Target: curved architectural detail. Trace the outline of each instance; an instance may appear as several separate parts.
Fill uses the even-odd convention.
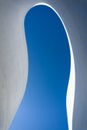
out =
[[[71,44],[67,31],[63,22],[61,18],[54,8],[49,5],[45,3],[38,3],[40,4],[35,4],[28,12],[25,19],[25,22],[27,18],[27,23],[29,24],[30,28],[27,27],[29,26],[25,27],[29,29],[25,29],[26,31],[28,34],[25,35],[27,35],[27,39],[30,39],[30,42],[28,40],[28,44],[31,46],[28,48],[31,48],[29,53],[31,54],[32,51],[35,51],[31,49],[34,48],[34,46],[35,45],[40,46],[38,42],[40,41],[39,40],[37,40],[38,36],[41,36],[40,40],[42,38],[43,39],[44,42],[44,46],[48,45],[51,46],[51,44],[54,44],[54,47],[55,45],[58,52],[56,52],[56,55],[62,55],[60,60],[58,59],[60,58],[58,57],[56,57],[60,62],[58,63],[61,64],[61,67],[60,71],[63,71],[62,64],[65,65],[63,64],[65,63],[61,63],[61,60],[62,59],[63,61],[63,58],[66,60],[65,67],[63,68],[66,68],[68,62],[69,62],[68,56],[62,57],[64,52],[65,52],[66,55],[70,49],[70,61],[71,67],[70,69],[68,65],[67,72],[68,74],[68,68],[70,71],[70,76],[69,87],[68,85],[64,85],[65,81],[64,83],[63,72],[61,78],[59,78],[61,74],[60,73],[57,68],[59,68],[55,66],[56,72],[54,71],[56,74],[58,72],[57,76],[57,80],[55,80],[55,84],[57,85],[58,89],[57,95],[61,95],[58,93],[61,93],[62,98],[64,98],[65,100],[63,101],[61,101],[61,97],[58,101],[56,96],[56,103],[59,104],[59,101],[64,104],[66,103],[66,94],[65,94],[67,89],[68,88],[67,95],[67,108],[68,117],[69,129],[72,128],[72,119],[73,107],[74,97],[75,79],[75,72],[74,61],[73,54],[71,46]],[[52,31],[55,36],[56,34],[56,37],[60,37],[61,36],[60,40],[57,40],[57,38],[55,38],[57,41],[57,45],[54,43],[53,42],[49,44],[44,41],[44,38],[41,37],[44,35],[45,38],[45,35],[43,34],[42,33],[44,31],[39,31],[41,32],[42,36],[38,32],[38,31],[36,30],[45,28],[44,23],[47,21],[53,26],[52,23],[50,23],[51,19],[51,18],[53,14],[49,14],[45,11],[46,9],[47,8],[53,12],[56,16],[56,18],[57,24],[58,26],[58,23],[61,26],[59,27],[57,28],[57,26],[56,27],[57,29],[61,30],[61,29],[64,30],[66,38],[64,41],[61,41],[61,39],[65,39],[63,37],[63,31],[58,31],[56,32],[60,35],[59,36],[54,32],[56,31]],[[63,109],[66,109],[66,106],[64,105],[63,108],[61,106],[62,111],[57,109],[61,116],[60,117],[60,118],[56,118],[56,120],[60,120],[61,123],[61,118],[62,119],[63,123],[63,124],[67,124],[67,120],[63,120],[66,118],[64,118],[66,114],[64,113],[62,112],[64,111]],[[35,19],[37,16],[41,18],[41,22],[43,26],[43,27],[39,26],[40,25],[36,23],[40,23],[39,22],[36,18],[36,22]],[[42,15],[44,11],[47,15],[46,17],[48,17],[50,15],[50,20],[49,22],[49,18],[47,19],[46,20],[45,16],[45,14],[44,14],[42,18],[41,12],[40,14],[39,11],[42,11]],[[36,41],[34,40],[33,40],[36,33],[34,33],[34,28],[32,26],[36,27],[35,28],[35,32],[37,32],[37,35]],[[58,84],[58,78],[63,81],[63,84],[61,83]],[[48,35],[49,39],[50,42],[50,38],[52,35],[50,36],[48,29],[46,31],[49,36]],[[38,49],[38,58],[41,54]],[[52,59],[51,59],[53,63],[54,61],[57,66],[58,66],[57,62],[56,62]],[[55,126],[60,129],[64,129],[60,127],[62,125],[58,125],[59,127]],[[35,69],[31,67],[31,71],[33,71]],[[67,52],[64,51],[65,50],[66,50],[66,47],[68,47]],[[61,53],[57,53],[59,52],[58,48],[60,48],[60,51]],[[52,52],[48,51],[48,53],[51,53],[55,51],[52,51]],[[35,50],[37,50],[38,47],[35,47]],[[32,61],[30,61],[30,64],[33,64]],[[48,23],[46,26],[49,28],[49,27]],[[35,86],[38,88],[39,84]],[[53,83],[54,89],[55,91],[55,86]],[[30,29],[29,34],[27,31]],[[46,51],[43,55],[47,54]],[[43,45],[43,42],[39,42]],[[32,77],[32,75],[30,72],[30,76]],[[33,82],[33,78],[29,78],[32,80]],[[35,85],[31,85],[32,88]],[[64,50],[63,49],[63,45],[65,48]],[[66,126],[63,128],[67,129]],[[34,62],[34,67],[36,66]],[[66,81],[67,79],[67,74],[66,76]],[[62,94],[62,90],[63,91],[63,97]],[[60,116],[56,114],[58,113],[55,114],[59,117]],[[36,75],[34,72],[33,75]],[[38,9],[38,13],[36,13],[37,11]],[[39,25],[38,29],[37,29],[37,25],[38,27]],[[49,48],[46,48],[49,50],[50,46]],[[31,59],[32,59],[31,55],[30,58]],[[44,60],[44,64],[46,64],[45,62]],[[37,71],[39,71],[38,69],[37,67]],[[66,69],[64,70],[66,73]],[[63,117],[62,115],[61,112],[62,113],[63,113]],[[57,19],[58,19],[60,20],[57,21]],[[32,33],[34,36],[31,35]],[[40,62],[39,65],[37,66],[40,66]],[[53,105],[56,107],[58,106]],[[48,58],[49,60],[50,58],[50,57]],[[51,75],[53,75],[52,72]],[[54,80],[51,81],[54,82]],[[50,87],[52,87],[51,84]],[[34,14],[35,16],[32,15]],[[30,23],[29,21],[30,18]],[[32,24],[33,21],[33,26]],[[67,41],[65,40],[68,39]],[[54,77],[56,78],[55,75]],[[61,87],[61,92],[60,90]],[[44,109],[43,112],[44,114]],[[31,126],[30,128],[32,129]],[[55,19],[53,20],[55,21]],[[60,21],[59,23],[58,22],[59,21]],[[31,44],[35,44],[33,45]],[[60,47],[62,46],[62,48]],[[34,55],[33,53],[32,55]],[[51,56],[51,54],[49,55]],[[50,64],[49,66],[51,66]],[[65,87],[66,89],[64,89]],[[56,95],[56,91],[55,94]],[[33,100],[32,102],[34,102]],[[49,118],[48,120],[50,120]],[[41,9],[42,8],[44,9]],[[31,31],[31,34],[30,33]],[[30,38],[29,37],[30,35]],[[61,43],[61,46],[60,45]],[[34,56],[33,57],[34,59]],[[53,98],[53,95],[52,96]],[[60,106],[59,107],[60,109]],[[69,107],[70,106],[72,107]],[[65,95],[65,97],[64,96]],[[62,118],[61,117],[62,116]]]
[[[71,72],[73,76],[74,70],[75,72],[76,77],[74,77],[73,82],[76,78],[75,85],[75,98],[73,116],[73,125],[72,122],[72,112],[73,108],[70,111],[68,106],[68,105],[70,101],[68,96],[72,94],[72,100],[74,96],[74,95],[71,91],[70,87],[67,88],[69,88],[67,92],[67,109],[69,113],[69,110],[71,114],[68,115],[70,115],[69,120],[71,123],[73,128],[72,129],[75,130],[80,130],[84,129],[85,130],[87,127],[87,116],[84,115],[87,113],[87,106],[86,102],[87,88],[86,86],[87,82],[86,78],[87,76],[87,71],[86,67],[87,67],[86,55],[87,51],[87,47],[86,42],[87,42],[86,31],[85,27],[87,26],[87,17],[85,12],[87,8],[86,0],[80,1],[78,4],[78,1],[74,1],[70,0],[65,1],[61,0],[62,1],[50,0],[43,0],[43,2],[47,3],[53,7],[60,15],[68,31],[71,42],[72,48],[71,47],[71,53],[73,48],[73,50],[75,63],[75,70],[74,69],[74,63],[72,54],[72,67]],[[26,59],[26,61],[22,63],[26,63],[25,67],[26,65],[27,67],[27,60],[25,57],[27,57],[27,53],[26,46],[25,44],[21,47],[20,46],[20,42],[21,43],[25,43],[25,41],[23,25],[24,23],[24,18],[28,10],[34,5],[42,1],[38,0],[23,0],[17,1],[11,0],[5,1],[7,0],[1,0],[0,3],[0,77],[1,83],[0,88],[2,86],[6,86],[10,84],[12,86],[16,79],[14,78],[14,82],[7,78],[12,76],[10,72],[14,73],[13,68],[19,72],[19,68],[18,66],[16,67],[17,63],[22,64],[19,60],[21,56],[25,55],[24,60]],[[11,109],[5,109],[7,107],[3,106],[2,108],[0,107],[0,114],[1,112],[0,122],[0,129],[5,130],[7,130],[12,119],[9,119],[9,115],[13,116]],[[2,100],[7,103],[8,96],[7,97],[3,99],[3,96],[0,96],[0,101],[2,106],[3,102],[1,102]],[[9,89],[5,90],[7,91],[2,91],[0,95],[4,94],[5,96]],[[12,113],[6,112],[3,116],[3,111],[1,110],[4,108],[4,111],[8,110]],[[70,75],[69,86],[71,86],[72,79]],[[18,56],[19,53],[19,58],[13,60],[13,56]],[[11,103],[13,108],[15,104],[16,103],[12,104],[13,102],[14,101],[10,100],[10,105]],[[25,72],[25,78],[26,80],[27,78],[27,74],[26,76],[27,69],[23,71]],[[24,87],[26,83],[21,81],[22,86],[23,85]],[[15,75],[20,74],[15,71],[14,76],[15,77]],[[8,49],[7,42],[10,47],[10,50],[9,47]],[[16,49],[16,48],[20,48],[20,51]],[[12,52],[12,57],[10,57],[10,52],[11,54]],[[13,112],[14,113],[16,112],[16,108]],[[9,68],[5,71],[5,67],[6,69],[7,67]],[[11,100],[10,95],[9,94],[9,97]],[[19,44],[16,45],[16,43],[19,43]],[[72,106],[73,106],[73,102],[72,101]],[[5,57],[5,59],[3,58],[1,57]],[[5,80],[6,78],[6,82],[5,84]],[[71,129],[71,125],[69,127]],[[2,120],[1,119],[3,117],[4,117]],[[10,64],[11,68],[9,66]],[[24,77],[20,77],[23,78],[24,78]],[[14,100],[15,102],[15,97]],[[20,99],[19,97],[18,100]]]
[[[60,16],[54,8],[48,4],[44,3],[39,3],[34,5],[30,8],[32,8],[39,5],[44,5],[49,7],[57,14],[61,21],[63,25],[66,32],[67,37],[69,42],[70,51],[71,59],[71,63],[70,74],[68,86],[67,95],[67,102],[66,100],[67,112],[68,124],[69,130],[72,130],[72,126],[73,116],[74,103],[75,89],[75,66],[73,53],[71,43],[67,30],[63,21]]]

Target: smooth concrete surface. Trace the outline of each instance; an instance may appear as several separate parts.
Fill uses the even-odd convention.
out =
[[[69,35],[69,36],[71,43],[72,50],[74,55],[75,71],[75,82],[75,86],[69,85],[69,88],[72,87],[73,91],[70,91],[71,95],[72,95],[70,99],[69,98],[67,94],[67,98],[68,104],[71,99],[72,100],[72,104],[71,105],[67,110],[71,109],[71,113],[66,112],[72,117],[70,117],[72,121],[71,123],[70,121],[70,127],[71,125],[73,126],[69,129],[76,130],[86,130],[87,128],[87,114],[86,116],[87,110],[86,96],[87,94],[87,78],[86,80],[87,74],[87,62],[86,58],[87,54],[87,39],[86,35],[87,27],[87,14],[86,16],[87,8],[87,1],[85,0],[79,0],[81,1],[75,0],[65,0],[67,1],[61,0],[19,0],[21,1],[13,0],[0,0],[0,80],[1,86],[0,84],[1,89],[0,94],[0,115],[1,113],[0,120],[0,130],[7,130],[17,109],[16,104],[18,106],[22,96],[21,96],[24,92],[27,76],[27,64],[27,53],[25,37],[24,30],[24,19],[26,14],[33,5],[40,3],[38,2],[43,2],[48,4],[52,6],[58,13],[63,21]],[[74,90],[75,88],[75,96],[73,101],[73,94]],[[16,98],[15,98],[17,95],[18,99],[17,97],[17,103],[15,102]],[[18,92],[17,94],[16,96],[14,92]],[[21,91],[19,87],[16,86],[21,86]],[[13,93],[10,93],[11,89]],[[20,79],[24,79],[25,80],[20,80]],[[72,77],[71,81],[73,81]],[[72,105],[74,109],[71,107]],[[19,79],[16,78],[19,77]],[[21,94],[18,93],[23,93]],[[74,107],[73,105],[74,102]],[[8,115],[10,114],[11,116]],[[11,117],[10,119],[8,118]],[[70,80],[69,83],[70,84]]]

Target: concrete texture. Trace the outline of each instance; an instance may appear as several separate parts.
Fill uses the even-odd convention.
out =
[[[27,12],[34,4],[38,4],[40,2],[44,2],[49,4],[58,12],[62,19],[65,25],[70,38],[72,48],[74,56],[75,68],[75,76],[76,74],[75,81],[75,90],[74,105],[74,109],[70,108],[67,108],[72,110],[70,114],[72,117],[72,123],[71,121],[72,126],[71,130],[86,130],[87,128],[87,105],[86,101],[87,89],[87,62],[86,58],[87,54],[87,36],[86,38],[87,30],[87,14],[86,16],[87,8],[87,1],[85,0],[79,0],[81,1],[75,0],[65,0],[67,1],[61,0],[42,0],[44,1],[38,0],[19,0],[21,1],[13,0],[0,0],[0,130],[6,130],[8,129],[14,115],[22,98],[25,89],[27,77],[27,53],[25,37],[24,30],[24,18]],[[20,80],[23,79],[25,80]],[[14,101],[16,100],[17,102]]]

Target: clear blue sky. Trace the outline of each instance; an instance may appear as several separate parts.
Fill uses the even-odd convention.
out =
[[[50,8],[44,5],[41,5],[34,7],[27,13],[24,24],[28,50],[29,60],[29,75],[28,80],[27,87],[23,100],[19,109],[15,117],[11,126],[10,130],[68,130],[67,120],[66,113],[66,94],[69,76],[70,70],[70,54],[69,45],[65,31],[63,26],[59,18],[55,12]]]

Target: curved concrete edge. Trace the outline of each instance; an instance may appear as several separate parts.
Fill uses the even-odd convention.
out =
[[[52,6],[58,13],[62,19],[67,29],[67,31],[69,35],[71,43],[74,56],[75,66],[75,98],[74,103],[73,120],[72,129],[75,130],[83,130],[87,129],[87,115],[86,117],[87,109],[86,97],[87,93],[87,70],[87,43],[87,35],[86,37],[87,31],[86,29],[87,25],[87,17],[86,13],[87,9],[87,2],[86,0],[80,1],[79,2],[75,0],[74,1],[70,0],[65,0],[67,1],[61,0],[42,0],[42,1],[43,2],[48,4]],[[6,33],[8,29],[8,23],[4,24],[6,23],[3,21],[9,14],[11,16],[12,14],[12,17],[8,17],[12,20],[9,24],[10,26],[10,31],[14,33],[14,36],[17,33],[21,36],[24,36],[23,23],[24,25],[24,18],[27,12],[33,5],[38,4],[41,0],[23,0],[19,1],[9,0],[6,2],[5,0],[1,0],[0,7],[0,28],[1,26],[0,37],[2,43],[4,38],[4,40],[9,42],[8,37],[7,35],[5,40],[5,35],[4,37],[3,31],[5,31],[6,36],[7,34]],[[2,5],[3,1],[5,3],[5,11],[3,10],[4,6]],[[11,35],[13,40],[13,42],[15,38]],[[16,21],[13,20],[17,17]],[[17,28],[21,31],[16,30]],[[14,30],[13,32],[14,28],[16,28],[15,31]],[[66,92],[69,93],[69,91]],[[16,25],[17,23],[17,27]],[[18,35],[17,37],[19,37]],[[10,7],[12,8],[9,8]],[[2,14],[4,15],[1,15]],[[21,34],[22,32],[22,35]],[[70,85],[70,82],[69,83]]]
[[[30,8],[32,8],[39,5],[44,5],[49,7],[57,14],[61,21],[64,27],[67,37],[69,44],[70,50],[71,62],[70,73],[68,86],[66,98],[66,102],[67,112],[68,124],[69,130],[72,130],[72,126],[73,116],[74,103],[75,89],[75,68],[74,57],[72,48],[71,43],[68,32],[62,19],[58,13],[51,5],[44,2],[40,2],[36,4],[35,4]]]

